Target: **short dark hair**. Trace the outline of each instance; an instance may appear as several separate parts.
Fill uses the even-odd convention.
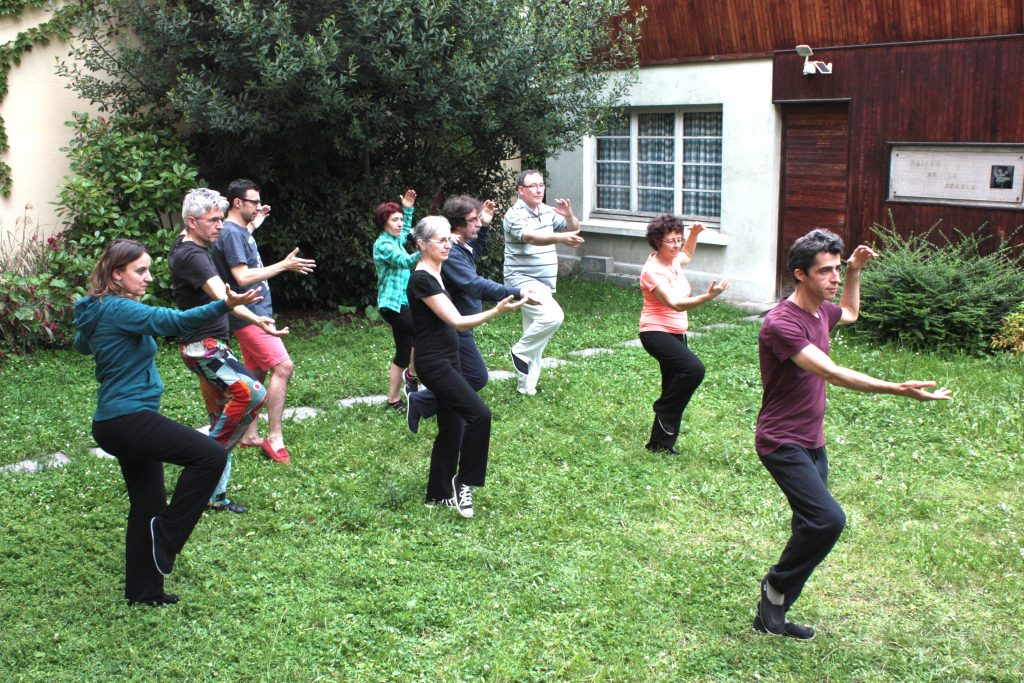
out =
[[[795,241],[788,252],[787,267],[790,273],[794,274],[798,269],[807,274],[814,263],[818,253],[841,254],[844,248],[844,243],[840,236],[826,229],[817,228],[812,230]]]
[[[256,183],[251,180],[245,179],[236,179],[230,183],[225,194],[229,207],[232,207],[235,199],[246,199],[246,195],[251,189],[261,193],[260,187]]]
[[[682,219],[673,215],[668,213],[657,215],[647,226],[646,238],[649,245],[655,250],[659,250],[666,235],[672,233],[677,233],[682,234],[684,231],[684,224]]]
[[[448,198],[444,203],[441,213],[448,221],[453,232],[466,226],[466,215],[475,210],[480,211],[482,207],[481,203],[476,199],[467,195],[457,195]]]
[[[374,211],[374,220],[375,224],[378,229],[383,229],[391,215],[395,213],[403,213],[403,208],[396,202],[390,201],[379,204]]]
[[[527,169],[522,171],[521,171],[517,177],[517,187],[525,187],[524,182],[525,178],[529,175],[536,174],[541,176],[543,182],[544,178],[544,174],[542,171],[535,169]]]

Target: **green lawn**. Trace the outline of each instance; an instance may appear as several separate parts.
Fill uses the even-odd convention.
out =
[[[760,400],[755,324],[706,332],[692,342],[709,372],[686,414],[678,459],[644,451],[658,366],[641,348],[618,345],[635,337],[640,294],[606,285],[567,281],[559,293],[567,318],[547,353],[571,363],[544,372],[538,397],[520,397],[510,381],[492,382],[482,393],[495,415],[488,485],[475,494],[476,519],[422,505],[434,420],[411,436],[401,417],[378,406],[338,407],[342,397],[384,393],[392,340],[386,326],[294,321],[288,344],[297,366],[288,405],[316,407],[320,415],[285,428],[295,467],[284,468],[247,449],[236,454],[233,493],[253,510],[248,515],[210,514],[201,521],[166,586],[183,600],[170,608],[129,608],[123,602],[123,529],[128,502],[116,463],[89,455],[94,389],[91,360],[66,351],[45,353],[0,364],[1,465],[62,450],[72,463],[37,474],[0,474],[0,679],[19,681],[638,681],[735,680],[878,681],[1021,680],[1024,633],[1024,469],[1024,365],[1018,357],[950,358],[869,345],[844,330],[832,346],[837,362],[889,379],[934,379],[954,389],[955,401],[928,404],[831,388],[827,424],[832,489],[848,514],[848,528],[793,610],[793,618],[815,626],[819,637],[807,644],[758,635],[749,630],[760,578],[788,537],[789,508],[753,452],[753,428]],[[169,345],[157,359],[165,382],[164,413],[194,426],[204,419],[196,384]],[[506,350],[518,334],[518,316],[507,316],[478,330],[479,344],[492,369],[511,369]],[[740,319],[745,313],[714,303],[690,314],[693,327]],[[576,357],[569,352],[590,347],[616,348],[615,353]]]

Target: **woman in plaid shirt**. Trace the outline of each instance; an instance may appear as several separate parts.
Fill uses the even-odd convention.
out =
[[[406,291],[411,269],[416,265],[420,258],[419,252],[411,254],[407,252],[404,245],[411,230],[416,191],[409,188],[400,198],[401,206],[394,202],[382,202],[374,211],[375,224],[383,230],[373,246],[373,256],[378,278],[378,295],[377,306],[381,315],[392,329],[396,350],[390,368],[388,403],[389,409],[402,410],[404,406],[399,394],[404,375],[406,393],[419,389],[413,363],[413,328]]]

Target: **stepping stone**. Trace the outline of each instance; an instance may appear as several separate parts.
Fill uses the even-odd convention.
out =
[[[737,328],[741,326],[733,323],[716,323],[714,324],[706,325],[700,328],[702,330],[722,329]]]
[[[570,352],[570,355],[581,357],[587,357],[602,354],[614,353],[613,349],[601,348],[588,348]]]
[[[620,345],[626,347],[640,347],[643,345],[638,337],[637,339],[633,339],[622,342]]]
[[[12,464],[0,467],[0,473],[37,473],[45,469],[65,466],[71,461],[68,457],[62,453],[58,452],[48,455],[46,459],[34,460],[29,459]]]
[[[105,459],[115,459],[115,456],[108,453],[101,448],[98,447],[91,450],[90,451],[91,454],[97,457]]]
[[[368,396],[347,398],[339,400],[339,405],[345,408],[360,404],[367,405],[377,405],[387,403],[387,395],[374,395],[372,396]]]
[[[556,368],[567,363],[567,361],[561,359],[555,358],[542,358],[542,368]]]
[[[763,320],[763,315],[752,315],[741,318],[740,317],[740,321],[760,324]]]
[[[297,407],[293,408],[287,408],[283,411],[282,418],[296,421],[300,421],[317,416],[319,412],[317,409],[309,407]],[[260,419],[265,420],[269,420],[265,411],[261,411],[260,415]]]
[[[513,372],[505,370],[492,370],[488,371],[489,381],[500,381],[513,379],[517,377]]]

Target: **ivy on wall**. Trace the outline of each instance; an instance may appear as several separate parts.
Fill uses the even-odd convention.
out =
[[[52,37],[67,38],[76,16],[82,9],[84,5],[72,2],[56,10],[49,20],[20,33],[12,40],[0,46],[0,102],[8,95],[8,79],[11,69],[19,64],[22,56],[38,45],[47,45]],[[19,18],[25,10],[51,5],[53,0],[0,0],[0,17],[14,19]],[[0,159],[0,196],[9,197],[12,185],[11,166]],[[7,152],[10,148],[4,120],[0,116],[0,154]]]

